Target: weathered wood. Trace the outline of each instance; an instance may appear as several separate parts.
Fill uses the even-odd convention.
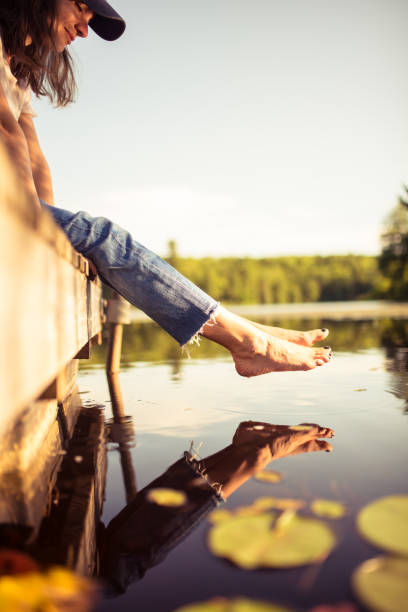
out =
[[[87,275],[89,268],[84,258],[74,251],[63,233],[48,214],[37,206],[17,183],[13,171],[0,144],[0,281],[4,294],[0,304],[0,393],[3,408],[0,412],[0,435],[4,435],[27,406],[48,389],[48,396],[60,396],[57,381],[52,394],[50,387],[59,377],[68,362],[76,356],[101,329],[101,286],[99,282],[90,281]]]
[[[81,408],[81,402],[76,387],[64,401],[64,405],[59,407],[56,400],[41,400],[27,406],[8,434],[0,438],[0,523],[15,523],[34,527],[34,533],[51,503],[50,495],[57,476],[58,469],[64,456],[66,446]],[[61,417],[65,419],[64,425],[60,423]]]
[[[78,363],[76,360],[72,360],[64,367],[61,370],[51,384],[44,391],[39,399],[55,399],[61,403],[71,392],[75,384],[78,371]]]
[[[123,328],[122,324],[113,323],[109,323],[109,331],[107,351],[106,366],[106,370],[108,374],[112,374],[117,373],[120,369],[120,363],[122,346]]]
[[[103,412],[97,408],[84,408],[79,417],[56,483],[56,489],[58,496],[50,514],[43,522],[35,548],[40,556],[44,556],[48,562],[66,565],[84,575],[92,575],[95,569],[97,538],[97,531],[102,510],[106,475],[106,450]]]

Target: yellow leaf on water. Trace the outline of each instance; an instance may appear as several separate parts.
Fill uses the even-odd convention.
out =
[[[174,489],[166,488],[156,488],[150,490],[147,495],[147,499],[151,502],[155,503],[162,506],[175,507],[183,506],[187,501],[187,496],[183,491],[179,491]]]
[[[302,500],[296,499],[287,498],[265,497],[260,497],[255,500],[253,505],[258,508],[264,510],[271,508],[282,510],[290,509],[297,510],[305,506],[306,502]]]
[[[233,516],[232,512],[228,510],[222,508],[214,510],[209,514],[208,519],[212,524],[216,524],[225,520]]]
[[[253,505],[241,507],[235,510],[234,515],[235,516],[254,516],[263,513],[263,509],[256,507],[253,503]]]
[[[95,583],[88,579],[78,575],[64,567],[53,567],[47,572],[33,572],[0,577],[0,609],[9,612],[56,612],[69,609],[81,610],[81,612],[91,612],[96,601],[98,589]]]
[[[270,603],[240,597],[229,599],[218,597],[202,602],[188,605],[173,611],[176,612],[291,612],[291,609]]]
[[[357,529],[362,536],[375,546],[400,555],[408,556],[408,495],[391,495],[379,499],[365,506],[359,513],[357,517]]]
[[[352,586],[358,598],[363,605],[374,612],[402,612],[407,609],[408,595],[408,559],[388,556],[384,556],[368,560],[359,566],[354,572],[352,578]]]
[[[315,499],[310,505],[312,512],[318,516],[326,518],[336,519],[344,517],[346,514],[346,509],[345,505],[339,502],[331,500],[323,499]]]
[[[280,473],[276,471],[268,470],[262,470],[264,471],[257,472],[255,475],[255,479],[256,479],[263,482],[272,483],[277,483],[281,481],[283,477],[284,476]]]

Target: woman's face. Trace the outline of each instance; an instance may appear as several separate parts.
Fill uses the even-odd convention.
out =
[[[86,3],[78,0],[57,0],[57,6],[56,17],[54,25],[54,42],[57,53],[61,53],[65,47],[73,42],[77,36],[84,37],[88,36],[88,26],[89,22],[93,16],[93,11],[89,9]]]

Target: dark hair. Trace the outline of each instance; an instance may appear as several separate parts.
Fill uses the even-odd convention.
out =
[[[30,86],[33,92],[38,96],[47,96],[59,106],[64,106],[73,101],[76,90],[76,86],[72,58],[66,49],[60,53],[55,52],[52,34],[56,16],[56,0],[0,0],[0,32],[4,50],[10,58],[10,68],[15,77],[20,81]],[[26,41],[29,36],[32,42],[27,45]]]

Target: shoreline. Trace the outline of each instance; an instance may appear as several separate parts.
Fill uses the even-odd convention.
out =
[[[322,302],[279,304],[223,304],[233,313],[250,318],[297,318],[306,319],[319,318],[327,320],[374,320],[391,317],[397,319],[408,319],[408,302],[396,302],[381,300],[365,301],[333,302]],[[131,322],[143,323],[152,320],[141,311],[132,307],[130,313]]]

